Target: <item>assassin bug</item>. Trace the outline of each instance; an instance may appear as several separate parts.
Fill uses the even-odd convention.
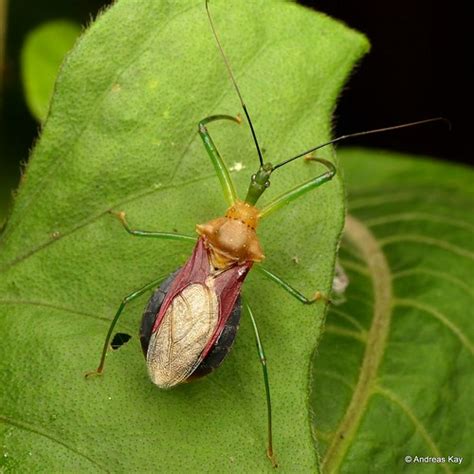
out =
[[[313,157],[307,158],[324,166],[326,171],[276,198],[260,210],[255,205],[270,184],[270,177],[274,171],[319,149],[350,137],[400,128],[427,122],[433,119],[381,129],[357,133],[336,138],[274,165],[264,160],[251,119],[218,36],[206,1],[205,5],[212,31],[249,125],[259,160],[259,168],[252,177],[245,200],[239,200],[229,171],[206,128],[209,123],[220,120],[227,120],[240,123],[240,118],[228,115],[214,115],[199,121],[198,132],[214,167],[229,208],[224,216],[196,226],[198,238],[191,256],[184,266],[166,278],[157,279],[125,297],[110,325],[104,344],[98,368],[89,374],[102,374],[104,367],[106,354],[116,325],[125,306],[131,301],[159,285],[150,299],[144,313],[140,329],[140,340],[151,380],[160,388],[166,389],[205,375],[220,366],[234,342],[243,306],[249,315],[253,326],[263,371],[268,417],[268,440],[267,455],[275,466],[272,436],[272,417],[270,387],[266,359],[255,318],[249,306],[241,299],[240,291],[246,276],[255,263],[260,263],[264,258],[256,232],[259,220],[333,178],[337,170],[329,160]],[[304,304],[311,304],[325,297],[318,292],[308,298],[270,271],[259,265],[254,265],[257,269]],[[132,229],[125,218],[125,212],[118,215],[127,233],[136,236],[176,240],[196,240],[192,237],[174,233],[144,231]]]

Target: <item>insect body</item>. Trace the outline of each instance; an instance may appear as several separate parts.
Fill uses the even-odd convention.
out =
[[[227,211],[225,216],[196,227],[199,237],[192,255],[186,264],[160,287],[152,298],[143,318],[141,333],[142,348],[146,357],[150,376],[153,382],[161,388],[169,388],[193,377],[205,375],[211,370],[204,370],[203,364],[205,360],[207,368],[217,368],[223,360],[235,338],[240,318],[241,306],[239,298],[241,286],[253,263],[262,261],[264,257],[256,233],[259,216],[259,210],[247,202],[236,201]]]
[[[147,329],[140,334],[143,346],[146,351],[148,369],[152,381],[161,388],[168,388],[187,380],[190,375],[197,376],[196,371],[203,361],[221,351],[223,344],[216,344],[225,329],[234,328],[231,338],[227,337],[224,342],[228,349],[236,335],[236,324],[240,318],[240,305],[238,301],[241,286],[252,264],[252,261],[233,259],[233,256],[222,255],[221,251],[213,251],[208,237],[204,235],[199,238],[191,257],[173,279],[159,309],[152,300],[149,306],[150,310],[146,312],[142,326],[146,325]],[[154,319],[153,325],[144,323],[147,317]],[[242,252],[242,245],[237,245],[236,252]]]

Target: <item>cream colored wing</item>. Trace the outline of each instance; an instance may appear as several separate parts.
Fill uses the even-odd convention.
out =
[[[197,366],[201,362],[200,358],[201,354],[217,327],[219,314],[219,303],[210,278],[210,286],[199,284],[190,285],[177,295],[169,306],[157,330],[151,336],[147,353],[147,362],[149,374],[152,381],[161,388],[170,388],[184,381]]]

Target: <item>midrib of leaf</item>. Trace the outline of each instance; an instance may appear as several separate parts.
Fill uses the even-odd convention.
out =
[[[322,471],[328,473],[337,472],[352,441],[366,409],[368,401],[374,390],[377,374],[384,352],[389,330],[392,311],[392,290],[391,273],[386,259],[376,239],[363,223],[351,216],[346,217],[345,232],[348,239],[354,244],[364,257],[370,274],[374,293],[373,319],[371,327],[368,333],[366,347],[357,383],[347,410],[332,437],[332,441],[329,445],[322,462]]]

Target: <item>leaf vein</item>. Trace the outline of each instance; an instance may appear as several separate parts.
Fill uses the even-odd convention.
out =
[[[317,370],[317,375],[320,376],[325,376],[332,379],[339,381],[342,384],[348,387],[349,389],[354,390],[354,388],[353,384],[349,383],[345,377],[338,373],[333,371],[327,370]]]
[[[446,273],[434,270],[416,269],[410,269],[393,273],[393,279],[403,278],[408,277],[419,274],[425,274],[437,278],[443,279],[448,281],[474,298],[474,291],[466,284],[461,280]]]
[[[384,397],[391,402],[399,407],[404,414],[408,417],[413,424],[416,430],[421,436],[427,445],[431,450],[434,456],[438,457],[442,457],[440,450],[429,434],[427,430],[408,405],[394,394],[393,392],[380,386],[375,386],[374,392]],[[440,464],[446,473],[450,473],[453,471],[445,464]]]
[[[474,226],[467,222],[445,216],[436,215],[427,213],[414,212],[412,213],[405,213],[393,214],[365,220],[365,224],[369,227],[373,227],[390,223],[409,221],[426,221],[445,224],[465,229],[471,232],[474,232]]]
[[[367,343],[367,336],[363,333],[343,328],[334,325],[326,324],[324,331],[333,334],[343,337],[351,338],[361,342],[365,344]]]
[[[109,319],[95,314],[89,313],[83,311],[79,311],[74,308],[58,305],[52,303],[36,300],[16,300],[0,299],[0,305],[30,305],[50,308],[90,318],[98,320],[106,321],[110,321]]]
[[[456,255],[474,260],[474,253],[468,250],[445,241],[417,234],[400,234],[393,236],[384,238],[379,240],[381,246],[384,247],[388,245],[408,242],[412,242],[437,247],[452,253]]]
[[[58,236],[50,239],[29,250],[29,251],[19,256],[4,264],[0,269],[0,273],[4,272],[34,254],[46,248],[65,237],[72,235],[77,231],[95,222],[105,215],[109,213],[111,209],[115,209],[134,201],[157,192],[160,192],[175,188],[179,186],[185,186],[197,182],[204,181],[216,175],[214,173],[206,176],[183,181],[176,184],[172,184],[155,189],[148,189],[129,196],[123,200],[112,204],[105,210],[103,210],[96,214],[91,216],[65,232],[63,232]]]
[[[419,310],[432,316],[446,326],[460,341],[473,356],[474,354],[474,345],[462,331],[460,328],[451,321],[450,321],[448,317],[438,310],[430,306],[411,299],[394,298],[394,305],[399,306],[410,307]]]
[[[331,307],[329,313],[329,314],[333,314],[340,317],[344,319],[350,323],[361,332],[366,332],[366,329],[361,325],[357,319],[345,312],[339,309],[337,309],[333,307]]]
[[[350,260],[339,258],[339,262],[342,266],[344,269],[348,269],[353,271],[363,276],[370,277],[369,272],[367,268],[366,267],[355,262]]]
[[[88,455],[82,452],[73,446],[65,442],[63,438],[53,436],[53,435],[34,426],[30,423],[27,423],[23,421],[15,420],[9,417],[0,414],[0,422],[14,426],[18,428],[46,438],[53,442],[58,444],[64,447],[70,451],[85,459],[99,468],[105,472],[109,472],[105,467],[100,464]]]
[[[409,201],[413,200],[418,203],[420,199],[427,200],[427,193],[430,192],[429,199],[430,203],[439,203],[443,205],[447,203],[456,204],[457,209],[462,206],[469,210],[472,206],[472,199],[464,199],[459,195],[455,195],[450,191],[442,190],[438,188],[434,189],[428,188],[421,193],[419,189],[413,190],[405,190],[401,192],[390,192],[385,189],[381,190],[375,195],[368,195],[366,194],[361,197],[357,197],[353,196],[349,203],[350,211],[360,210],[365,208],[374,207],[382,205]]]

